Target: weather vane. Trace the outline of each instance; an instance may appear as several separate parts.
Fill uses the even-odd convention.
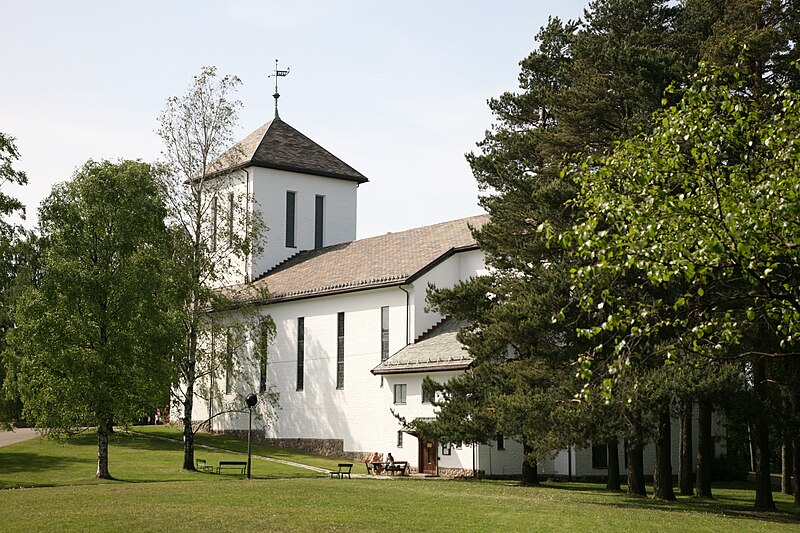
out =
[[[278,100],[280,96],[278,89],[278,78],[287,76],[290,71],[290,67],[285,70],[278,70],[278,59],[275,60],[275,72],[267,77],[275,77],[275,93],[272,95],[275,100],[275,118],[279,120],[278,105]]]

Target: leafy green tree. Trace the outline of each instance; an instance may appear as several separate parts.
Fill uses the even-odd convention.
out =
[[[13,376],[7,373],[7,366],[4,362],[5,336],[14,323],[13,316],[15,292],[14,287],[18,284],[17,277],[20,269],[24,267],[24,263],[19,263],[20,251],[19,238],[22,231],[19,226],[10,222],[7,217],[15,213],[24,214],[24,207],[19,200],[0,190],[0,268],[3,276],[0,282],[0,385],[9,382],[0,389],[0,424],[9,423],[19,419],[21,415],[21,403],[13,388]],[[13,167],[20,156],[13,137],[0,133],[0,187],[4,189],[8,185],[24,185],[28,182],[25,173]]]
[[[440,291],[430,299],[434,308],[469,323],[460,336],[474,358],[477,377],[493,373],[477,369],[483,365],[499,367],[509,364],[505,358],[496,356],[513,346],[517,367],[529,365],[530,372],[540,375],[543,368],[565,380],[552,383],[550,410],[570,404],[577,387],[561,369],[587,347],[575,333],[578,325],[595,319],[571,304],[570,271],[578,265],[568,249],[547,240],[546,232],[539,231],[546,221],[556,232],[570,228],[577,212],[569,202],[576,194],[575,184],[561,172],[565,157],[576,153],[603,153],[618,139],[629,137],[649,126],[651,113],[659,107],[664,90],[675,80],[687,75],[695,68],[699,39],[708,33],[707,25],[697,24],[699,30],[688,36],[677,31],[683,11],[670,2],[646,0],[598,0],[589,4],[583,21],[552,20],[537,34],[538,48],[521,62],[520,93],[506,93],[488,103],[497,121],[468,159],[481,191],[480,203],[492,217],[475,235],[493,270],[489,277]],[[521,431],[508,433],[535,439],[523,445],[537,449],[540,443],[586,442],[586,438],[571,429],[593,424],[540,424],[531,410],[520,410],[516,418],[539,428],[538,433]],[[509,407],[527,405],[519,396],[526,393],[534,403],[548,380],[528,380],[537,387],[515,388]],[[639,442],[644,431],[638,423],[629,442]],[[594,434],[613,441],[613,436],[594,427]],[[485,385],[478,380],[472,385],[477,388]]]
[[[168,172],[162,176],[160,184],[167,203],[169,224],[175,236],[174,265],[185,288],[185,298],[182,304],[182,331],[179,354],[175,361],[180,375],[173,388],[173,403],[184,426],[183,469],[194,470],[194,431],[193,410],[196,399],[206,400],[211,408],[217,403],[226,384],[235,366],[234,355],[252,337],[263,337],[262,333],[275,331],[270,318],[260,316],[242,305],[243,298],[234,291],[219,291],[221,286],[247,281],[244,274],[249,259],[258,255],[262,249],[265,230],[263,223],[247,206],[252,199],[233,192],[238,175],[224,163],[237,157],[237,147],[231,148],[240,102],[229,98],[241,82],[235,75],[218,78],[215,67],[204,67],[194,79],[185,95],[168,99],[159,119],[160,125],[158,132],[164,143],[164,155]],[[243,408],[244,403],[241,397],[238,405],[217,405],[216,415]],[[218,220],[222,213],[226,213],[227,222],[218,233]],[[236,307],[237,320],[233,320],[226,311],[232,305]],[[220,207],[227,204],[227,213]]]
[[[56,187],[40,208],[40,227],[47,244],[44,257],[44,273],[39,286],[27,289],[17,304],[17,327],[11,334],[19,390],[23,400],[25,417],[55,435],[69,435],[87,426],[97,426],[98,449],[97,478],[109,478],[108,437],[113,425],[134,421],[160,403],[173,377],[171,360],[175,353],[175,321],[172,282],[168,265],[168,233],[163,223],[166,213],[149,165],[138,161],[102,162],[88,161],[70,181]]]
[[[14,366],[13,350],[5,342],[6,334],[16,326],[16,309],[20,296],[30,287],[39,287],[43,274],[43,240],[34,231],[20,231],[19,236],[0,252],[0,260],[5,275],[3,279],[5,284],[0,295],[0,325],[3,341],[0,357],[0,418],[10,423],[22,419],[22,403],[18,388],[18,379]]]
[[[577,174],[582,191],[578,201],[587,216],[577,228],[578,253],[594,259],[577,271],[578,286],[587,287],[624,271],[642,272],[648,285],[667,286],[680,279],[682,290],[666,299],[626,299],[606,291],[607,319],[603,327],[616,333],[613,348],[620,369],[638,341],[671,329],[690,339],[692,350],[713,357],[730,344],[740,344],[751,357],[752,378],[759,403],[766,401],[766,366],[768,357],[793,353],[800,338],[800,256],[800,210],[796,142],[800,128],[800,97],[789,89],[773,95],[754,95],[749,77],[738,71],[707,70],[696,78],[679,105],[664,110],[653,133],[623,143],[613,154],[587,165],[587,170]],[[756,508],[771,509],[766,429],[758,430],[761,461]],[[586,294],[603,294],[603,287],[594,287]]]

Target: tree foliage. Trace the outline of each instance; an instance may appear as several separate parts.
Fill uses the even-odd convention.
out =
[[[603,308],[606,321],[585,333],[614,332],[612,348],[619,355],[621,364],[642,339],[652,337],[669,328],[691,336],[691,349],[711,355],[753,333],[752,323],[765,323],[778,339],[774,353],[791,351],[800,338],[800,181],[797,139],[800,132],[800,101],[796,92],[788,90],[756,100],[739,74],[709,69],[698,75],[679,104],[658,114],[658,124],[652,132],[622,143],[612,154],[587,163],[575,176],[582,190],[577,201],[585,215],[575,230],[576,252],[588,261],[575,272],[578,288],[586,290],[581,303],[586,309]],[[630,271],[641,273],[637,278],[640,285],[664,287],[663,298],[629,299],[604,287]]]
[[[171,362],[175,352],[175,318],[171,313],[174,293],[167,264],[169,239],[164,223],[165,212],[150,165],[138,161],[100,162],[88,161],[69,182],[56,186],[40,208],[40,227],[47,244],[44,256],[44,274],[38,287],[27,288],[17,305],[17,327],[12,333],[15,369],[26,418],[55,434],[70,434],[88,426],[98,427],[98,477],[110,478],[108,467],[108,434],[114,425],[133,421],[163,402],[173,376]]]
[[[272,332],[271,318],[249,315],[250,321],[242,320],[248,313],[244,307],[237,307],[239,320],[233,322],[222,313],[209,314],[210,310],[224,310],[237,303],[236,292],[216,290],[222,286],[247,281],[248,262],[262,250],[265,228],[257,213],[250,209],[249,188],[243,193],[236,186],[241,177],[226,162],[236,159],[238,147],[230,148],[241,102],[230,97],[241,82],[235,75],[218,78],[215,67],[204,67],[183,96],[169,98],[160,116],[159,134],[163,141],[165,163],[169,171],[162,177],[161,186],[168,203],[168,219],[174,235],[174,264],[186,289],[183,305],[181,347],[176,363],[180,375],[173,389],[173,403],[184,425],[184,469],[194,470],[194,441],[193,412],[195,399],[203,399],[211,405],[222,397],[219,392],[236,363],[233,353],[238,354],[248,335],[260,336],[260,331]],[[218,406],[218,412],[242,408],[242,397],[238,405]]]
[[[13,387],[14,377],[7,372],[4,356],[6,334],[13,326],[14,320],[15,299],[22,281],[27,278],[24,272],[27,268],[26,253],[30,249],[20,238],[22,231],[19,226],[10,222],[7,217],[15,213],[24,214],[24,208],[19,200],[7,194],[4,189],[9,185],[25,185],[27,181],[26,173],[13,167],[20,157],[13,137],[0,132],[0,269],[2,276],[0,283],[0,387],[0,425],[13,423],[21,417],[21,403]]]
[[[469,322],[459,336],[475,359],[473,388],[485,387],[482,376],[490,374],[496,378],[488,383],[498,385],[496,398],[507,400],[508,409],[494,412],[517,413],[502,419],[520,421],[500,429],[501,417],[494,417],[497,429],[528,440],[522,444],[541,459],[569,443],[586,443],[589,433],[579,434],[579,428],[603,434],[596,424],[577,420],[578,410],[572,400],[577,384],[570,361],[587,346],[576,334],[577,325],[591,319],[570,304],[570,270],[577,265],[569,250],[550,242],[539,229],[545,222],[562,231],[572,226],[576,213],[570,201],[577,191],[571,179],[560,172],[567,154],[604,152],[617,139],[630,137],[649,125],[651,113],[660,106],[662,92],[676,79],[688,74],[696,63],[697,38],[679,29],[683,12],[670,2],[646,0],[601,0],[590,3],[583,21],[562,21],[554,17],[537,35],[538,48],[520,63],[520,93],[505,93],[488,103],[497,121],[468,159],[481,191],[480,203],[491,215],[490,221],[474,233],[491,267],[491,274],[431,294],[430,303],[435,310]],[[452,405],[442,405],[439,418],[445,417]],[[562,421],[549,418],[551,413],[561,413]],[[521,409],[523,405],[537,404],[539,409]],[[515,374],[509,374],[504,366],[514,366]],[[552,319],[565,309],[558,322]],[[513,358],[504,357],[510,347]]]

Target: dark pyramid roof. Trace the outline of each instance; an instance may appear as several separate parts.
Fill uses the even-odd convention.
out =
[[[211,170],[214,174],[250,166],[256,166],[342,179],[363,183],[369,181],[366,177],[279,118],[275,118],[263,125],[217,159],[211,166]]]

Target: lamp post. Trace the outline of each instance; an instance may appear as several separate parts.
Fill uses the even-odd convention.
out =
[[[252,420],[252,413],[253,409],[258,401],[258,396],[254,393],[250,393],[246,398],[246,404],[249,410],[248,436],[247,453],[247,480],[251,479],[251,442]]]

